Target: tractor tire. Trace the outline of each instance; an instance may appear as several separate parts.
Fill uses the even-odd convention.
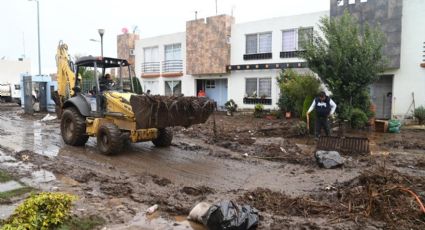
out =
[[[89,137],[86,133],[86,120],[79,112],[75,107],[69,107],[64,110],[62,115],[61,124],[60,129],[61,127],[61,134],[63,139],[66,144],[74,146],[84,146],[87,141]]]
[[[168,128],[161,128],[163,129],[158,129],[158,135],[156,139],[152,140],[152,143],[157,147],[166,147],[170,146],[172,142],[173,136],[172,130]]]
[[[123,141],[121,137],[121,131],[115,124],[111,123],[105,123],[100,126],[97,135],[97,145],[100,152],[106,155],[111,155],[118,152],[122,149],[123,145]]]

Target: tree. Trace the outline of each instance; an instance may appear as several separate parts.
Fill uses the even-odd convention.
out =
[[[338,118],[345,120],[349,120],[351,116],[351,112],[354,107],[362,109],[366,113],[368,113],[370,104],[369,89],[370,84],[377,80],[379,73],[383,72],[385,65],[385,60],[383,56],[384,35],[379,28],[372,27],[366,24],[361,27],[355,18],[353,18],[346,10],[340,18],[333,18],[325,17],[321,19],[319,27],[324,36],[320,36],[316,31],[311,42],[306,45],[306,51],[303,55],[307,62],[310,69],[318,74],[322,81],[333,94],[333,98],[338,105]]]

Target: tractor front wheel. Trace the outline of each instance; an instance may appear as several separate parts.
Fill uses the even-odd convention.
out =
[[[172,142],[173,136],[172,130],[169,128],[161,128],[163,129],[158,129],[158,135],[156,139],[152,140],[152,142],[155,146],[160,147],[166,147],[170,146]]]
[[[61,134],[63,139],[66,144],[74,146],[84,146],[87,141],[89,137],[86,133],[86,123],[85,119],[79,112],[75,107],[67,107],[63,112],[61,120]]]
[[[105,123],[100,126],[97,135],[97,145],[100,152],[104,154],[109,155],[119,152],[122,149],[123,145],[123,141],[121,137],[121,131],[115,124],[109,123]]]

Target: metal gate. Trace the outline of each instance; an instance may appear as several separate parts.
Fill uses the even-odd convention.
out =
[[[32,115],[34,113],[33,106],[32,84],[32,77],[30,76],[23,76],[23,84],[24,102],[24,110],[26,114],[30,114]]]

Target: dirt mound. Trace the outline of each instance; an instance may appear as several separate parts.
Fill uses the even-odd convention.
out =
[[[256,145],[254,149],[254,156],[257,156],[259,158],[263,158],[268,160],[277,161],[282,161],[295,164],[310,165],[314,164],[313,157],[309,154],[302,151],[296,144],[291,141],[285,141],[278,144],[275,143]]]
[[[171,180],[170,180],[166,178],[161,177],[163,178],[161,178],[157,176],[153,175],[152,177],[152,181],[156,184],[160,186],[166,186],[172,183]]]
[[[267,212],[272,213],[275,215],[288,216],[301,216],[306,217],[312,215],[323,215],[330,214],[335,212],[330,205],[323,202],[317,201],[311,198],[307,197],[302,197],[292,198],[282,193],[278,192],[274,192],[268,189],[262,188],[258,188],[253,191],[245,193],[239,200],[240,202],[247,203],[251,205],[259,210],[263,212]]]
[[[216,193],[215,192],[215,190],[211,188],[206,186],[192,187],[191,187],[186,186],[182,188],[181,191],[182,192],[189,195],[196,196],[202,195],[203,196],[210,194]]]
[[[130,195],[132,192],[132,185],[127,182],[113,181],[109,181],[106,183],[101,183],[100,186],[100,191],[105,194],[117,197],[124,197]]]
[[[280,216],[321,217],[330,218],[336,220],[354,221],[371,219],[375,221],[384,221],[386,224],[385,229],[424,229],[425,225],[425,209],[422,202],[425,194],[425,178],[415,177],[404,175],[397,171],[379,168],[372,171],[364,171],[361,175],[350,181],[336,186],[336,192],[332,193],[320,193],[309,196],[292,198],[282,193],[272,191],[268,189],[258,188],[253,191],[247,192],[239,198],[239,202],[244,202],[249,204],[263,212],[269,213]]]
[[[414,177],[402,174],[398,171],[386,169],[382,167],[372,171],[365,171],[358,177],[347,183],[340,186],[338,194],[339,201],[346,209],[347,214],[356,216],[361,215],[378,220],[383,220],[389,225],[388,227],[394,229],[423,229],[425,226],[425,211],[420,200],[424,200],[425,182],[425,178]]]

